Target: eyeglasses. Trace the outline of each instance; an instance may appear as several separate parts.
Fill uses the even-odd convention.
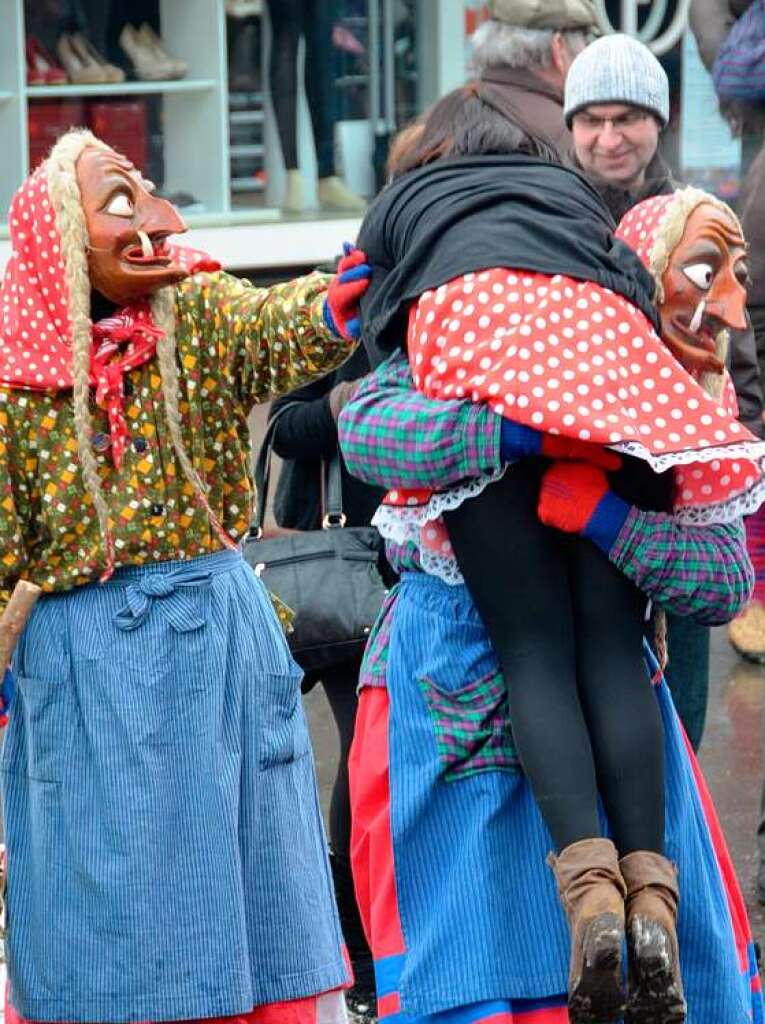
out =
[[[590,131],[603,131],[608,125],[614,133],[624,132],[642,125],[651,114],[640,110],[631,110],[614,117],[602,117],[584,111],[576,114],[573,120],[579,126]]]

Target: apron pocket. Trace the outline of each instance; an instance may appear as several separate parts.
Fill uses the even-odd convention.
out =
[[[72,741],[72,729],[65,696],[66,683],[60,681],[50,682],[41,678],[18,675],[15,679],[16,690],[2,756],[2,771],[18,773],[36,781],[57,783],[61,781],[64,763]]]
[[[456,781],[482,772],[495,770],[520,771],[520,764],[513,740],[506,687],[501,672],[491,671],[458,689],[444,688],[431,678],[421,677],[417,680],[431,718],[444,781]]]
[[[262,676],[260,709],[261,717],[259,733],[259,768],[265,769],[295,761],[310,751],[310,741],[301,698],[302,671],[297,670],[293,672],[274,674],[265,672]]]

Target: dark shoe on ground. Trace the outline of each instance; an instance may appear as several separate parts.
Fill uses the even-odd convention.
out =
[[[560,897],[571,929],[571,946],[568,993],[568,1007],[571,1024],[603,1024],[622,1019],[625,1007],[625,996],[622,978],[622,952],[625,926],[624,885],[619,868],[617,853],[612,841],[598,838],[580,841],[565,848],[558,857],[550,856],[549,861],[557,880]]]
[[[349,1013],[356,1024],[373,1024],[377,1021],[376,1010],[376,997],[373,990],[356,986],[346,994],[346,1002]]]
[[[687,1017],[680,970],[676,923],[679,893],[675,866],[666,858],[650,851],[637,851],[621,859],[620,866],[627,889],[626,913],[629,966],[628,977],[628,995],[625,1024],[683,1024]]]

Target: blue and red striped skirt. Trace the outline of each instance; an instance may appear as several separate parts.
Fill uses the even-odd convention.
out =
[[[389,612],[392,618],[385,685],[362,690],[350,765],[353,814],[352,849],[357,896],[375,960],[380,1024],[567,1024],[566,993],[569,951],[568,930],[545,857],[553,845],[509,742],[506,702],[495,684],[499,668],[487,635],[465,587],[451,587],[431,576],[408,573]],[[684,983],[691,1024],[762,1022],[762,999],[746,910],[714,808],[663,681],[654,687],[665,729],[667,855],[678,865],[681,894],[678,930]],[[657,665],[646,646],[646,686],[657,677]]]

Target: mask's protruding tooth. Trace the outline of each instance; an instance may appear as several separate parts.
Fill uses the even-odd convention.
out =
[[[694,334],[698,332],[701,326],[702,319],[705,309],[706,301],[702,299],[699,303],[695,311],[689,326],[690,332]]]
[[[154,248],[151,240],[146,232],[139,230],[137,233],[139,237],[141,244],[143,256],[148,259],[154,256]]]

